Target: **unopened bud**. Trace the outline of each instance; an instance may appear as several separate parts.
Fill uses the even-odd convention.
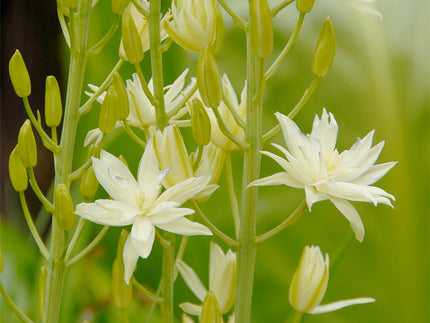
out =
[[[117,111],[118,119],[121,120],[125,119],[128,117],[130,109],[129,104],[128,96],[127,94],[127,90],[123,81],[121,77],[118,73],[114,73],[112,81],[112,85],[114,88],[117,94]]]
[[[251,47],[254,54],[261,58],[265,58],[270,55],[273,49],[273,31],[272,18],[268,4],[266,0],[253,0],[251,3],[250,33],[251,37]]]
[[[138,31],[132,16],[130,7],[125,9],[122,19],[122,43],[125,55],[124,59],[128,61],[132,64],[136,64],[143,60],[144,53],[141,39]]]
[[[42,321],[43,315],[45,299],[45,292],[47,276],[47,270],[46,266],[42,266],[40,270],[38,282],[38,303],[39,317]]]
[[[21,127],[19,132],[18,139],[18,144],[17,149],[23,165],[25,167],[35,167],[37,163],[37,147],[30,120],[27,119]]]
[[[125,282],[124,277],[124,269],[123,254],[124,246],[129,234],[126,230],[122,230],[119,240],[117,252],[117,256],[115,260],[113,265],[112,276],[112,292],[113,296],[114,304],[117,308],[123,309],[128,307],[131,303],[133,294],[132,285]]]
[[[200,323],[219,323],[223,322],[218,303],[217,299],[215,295],[212,291],[209,291],[206,295],[206,296],[203,302]]]
[[[296,0],[296,6],[299,12],[304,13],[308,13],[312,10],[314,3],[315,0]]]
[[[221,79],[215,59],[209,50],[205,49],[200,55],[197,65],[197,82],[199,91],[203,101],[206,106],[213,108],[217,108],[221,102],[222,94],[222,83]]]
[[[79,0],[61,0],[62,4],[67,8],[69,8],[76,9],[78,6]]]
[[[219,8],[217,8],[216,13],[216,22],[215,37],[214,42],[211,46],[210,48],[212,53],[215,55],[220,51],[222,45],[224,34],[224,25],[222,13]]]
[[[9,73],[12,84],[16,93],[20,97],[28,97],[31,93],[31,83],[28,71],[25,64],[21,54],[19,50],[16,50],[9,62]]]
[[[9,172],[10,180],[15,191],[25,191],[28,186],[28,181],[27,170],[23,165],[21,159],[18,154],[18,150],[16,146],[12,151],[9,158]]]
[[[123,14],[125,9],[128,5],[130,1],[131,0],[112,0],[112,12],[118,15],[122,15]]]
[[[336,40],[334,30],[330,18],[327,18],[321,30],[314,53],[313,57],[312,66],[312,72],[315,76],[319,77],[323,77],[327,75],[332,65],[335,56],[336,46]]]
[[[191,125],[193,137],[196,143],[201,146],[207,145],[209,143],[211,136],[211,126],[210,119],[206,110],[202,103],[199,99],[195,99],[190,103],[191,113]]]
[[[74,225],[75,221],[74,206],[72,198],[69,190],[66,185],[62,184],[58,184],[55,190],[54,197],[54,216],[59,226],[63,230],[70,230]]]
[[[116,123],[118,120],[118,111],[117,109],[118,95],[113,86],[111,85],[108,90],[104,99],[100,110],[98,127],[102,132],[106,133],[110,133],[114,130]]]
[[[80,191],[81,195],[87,198],[89,198],[93,197],[96,193],[98,189],[99,185],[98,181],[95,175],[94,170],[92,166],[90,166],[84,173],[81,179],[80,186]]]
[[[49,76],[46,78],[45,93],[45,122],[48,127],[56,127],[60,124],[62,116],[62,107],[61,96],[59,86],[57,81],[54,76]]]

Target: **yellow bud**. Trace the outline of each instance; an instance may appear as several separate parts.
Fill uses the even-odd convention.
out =
[[[9,73],[12,84],[16,93],[20,97],[28,97],[31,93],[31,83],[28,71],[25,64],[21,54],[19,50],[16,50],[9,62]]]
[[[115,260],[113,265],[112,276],[112,290],[114,305],[118,308],[122,309],[127,308],[131,304],[133,293],[132,285],[125,282],[124,277],[124,264],[122,259],[123,257],[123,251],[125,243],[129,234],[126,230],[123,229],[120,235],[117,252],[117,256]]]
[[[121,120],[125,119],[128,117],[130,108],[129,106],[129,102],[127,92],[127,90],[122,79],[119,74],[115,72],[113,76],[112,83],[113,86],[117,94],[117,108],[118,119]]]
[[[205,49],[200,55],[197,66],[197,82],[199,91],[203,101],[206,106],[213,108],[217,108],[221,102],[222,94],[222,83],[221,79],[215,59],[208,49]]]
[[[74,207],[73,201],[69,190],[66,185],[62,184],[58,184],[55,190],[54,197],[54,216],[59,226],[63,230],[70,230],[74,225],[75,220]]]
[[[117,107],[118,99],[118,95],[113,86],[111,85],[108,90],[104,99],[100,110],[98,127],[102,132],[106,133],[110,133],[114,130],[116,123],[118,120],[118,111]]]
[[[10,180],[15,191],[25,191],[28,186],[28,181],[27,170],[23,165],[21,160],[19,156],[17,146],[12,151],[9,158],[9,172]]]
[[[57,81],[54,76],[49,76],[46,78],[45,93],[45,122],[48,127],[56,127],[60,124],[62,116],[62,107],[61,96],[59,86]]]
[[[128,5],[130,1],[131,0],[112,0],[112,12],[118,15],[122,15],[125,9]]]
[[[87,198],[89,198],[93,197],[96,193],[98,189],[99,185],[98,181],[95,175],[94,170],[92,166],[90,166],[84,173],[81,179],[80,186],[80,191],[81,195]]]
[[[335,56],[336,46],[336,40],[334,30],[330,18],[327,18],[321,30],[314,53],[313,57],[312,66],[312,73],[318,77],[322,77],[327,75],[332,65]]]
[[[127,7],[124,12],[122,19],[122,43],[125,55],[124,59],[128,61],[132,64],[136,64],[143,60],[144,53],[141,39],[133,18],[132,16],[130,7]]]
[[[296,0],[296,6],[299,12],[304,13],[308,13],[312,10],[314,3],[315,0]]]
[[[201,146],[207,145],[209,143],[211,136],[211,126],[210,119],[206,110],[202,103],[199,99],[195,99],[190,103],[191,113],[191,125],[193,137],[196,143]]]
[[[254,54],[261,58],[265,58],[270,55],[273,49],[273,31],[272,18],[268,4],[266,0],[253,0],[251,3],[250,15],[251,13],[250,22],[251,48]]]
[[[215,55],[219,52],[221,48],[224,35],[224,25],[222,13],[219,8],[218,8],[216,12],[216,23],[215,36],[214,43],[212,44],[210,48],[212,53]]]
[[[43,319],[43,314],[45,299],[45,291],[47,276],[47,270],[46,266],[42,266],[40,270],[38,282],[38,303],[39,317],[42,321]]]
[[[19,132],[18,139],[18,144],[17,149],[23,165],[25,167],[35,167],[37,163],[37,147],[30,120],[27,119],[21,127]]]
[[[200,323],[221,323],[223,322],[218,303],[217,299],[215,295],[212,291],[209,291],[206,295],[205,299],[204,299],[202,307],[202,311],[200,319]]]

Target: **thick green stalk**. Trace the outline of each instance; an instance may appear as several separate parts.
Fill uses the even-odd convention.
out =
[[[162,296],[163,300],[161,304],[161,309],[163,321],[165,323],[173,323],[174,321],[173,291],[174,275],[175,248],[174,243],[174,234],[167,231],[164,235],[164,239],[168,241],[169,245],[163,246],[163,258],[162,273],[163,285]]]
[[[71,56],[69,68],[69,74],[65,107],[65,111],[61,141],[61,149],[59,153],[55,155],[55,186],[61,183],[70,186],[67,176],[71,173],[77,125],[79,114],[79,109],[83,83],[86,61],[85,52],[88,34],[90,17],[91,0],[81,0],[78,7],[74,35],[76,39],[72,42],[76,45],[76,49],[71,49]],[[62,291],[65,275],[65,269],[64,254],[65,242],[64,231],[60,229],[57,223],[53,217],[52,221],[50,255],[48,266],[47,284],[45,292],[44,318],[44,322],[51,323],[55,323],[59,321]]]

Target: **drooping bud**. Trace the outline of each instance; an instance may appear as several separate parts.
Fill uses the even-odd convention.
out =
[[[121,57],[128,61],[132,64],[136,64],[143,60],[144,53],[141,39],[133,18],[132,16],[130,7],[127,7],[124,12],[122,19],[122,43],[125,55],[125,57]]]
[[[127,90],[123,81],[121,77],[118,73],[115,72],[112,79],[112,85],[114,88],[117,94],[117,111],[118,119],[121,120],[125,119],[128,117],[130,109],[128,97],[127,92]]]
[[[222,83],[217,64],[215,59],[208,49],[205,49],[200,55],[197,65],[197,81],[199,92],[205,105],[212,108],[217,108],[221,102],[222,94]]]
[[[90,166],[84,173],[82,176],[80,184],[80,191],[81,195],[87,198],[89,198],[93,197],[96,193],[98,189],[99,185],[98,181],[95,175],[94,170],[92,166]]]
[[[254,0],[251,2],[250,15],[251,13],[250,22],[251,47],[254,54],[261,58],[265,58],[269,56],[273,49],[273,32],[272,17],[270,11],[267,0]]]
[[[312,10],[314,3],[315,0],[296,0],[296,8],[297,8],[299,12],[304,13],[308,13]]]
[[[37,147],[30,120],[27,119],[21,127],[19,132],[18,139],[18,144],[17,149],[23,165],[25,167],[35,167],[37,163]]]
[[[336,46],[336,40],[334,30],[330,18],[327,18],[321,30],[314,53],[313,57],[312,66],[312,72],[315,76],[319,77],[323,77],[327,75],[332,65],[335,56]]]
[[[223,40],[224,34],[224,25],[223,18],[221,10],[217,7],[216,14],[216,22],[215,37],[214,42],[211,46],[210,49],[213,54],[214,55],[218,54],[221,48]]]
[[[112,292],[113,296],[114,304],[117,308],[124,309],[129,307],[132,301],[133,291],[132,284],[127,284],[124,279],[124,271],[123,252],[124,246],[126,241],[129,234],[126,230],[122,230],[119,240],[116,258],[113,265],[112,276]]]
[[[9,158],[9,172],[10,180],[15,191],[25,191],[28,186],[28,181],[27,170],[23,165],[21,159],[18,154],[18,150],[16,146],[12,151]]]
[[[20,97],[28,97],[31,93],[31,83],[28,71],[25,64],[21,54],[19,50],[16,50],[9,62],[9,73],[12,84],[16,93]]]
[[[46,78],[45,93],[45,122],[48,127],[56,127],[60,124],[62,116],[62,104],[60,91],[58,83],[54,76],[49,76]]]
[[[63,230],[70,230],[74,225],[75,221],[74,206],[72,198],[69,190],[66,185],[62,184],[58,184],[55,190],[54,197],[54,216],[59,226]]]
[[[114,14],[121,15],[123,14],[125,9],[128,5],[130,1],[131,0],[112,0],[112,11]]]
[[[190,103],[191,115],[191,125],[193,137],[196,143],[201,146],[207,145],[209,143],[211,136],[211,125],[209,117],[207,112],[201,101],[199,99],[195,99]]]
[[[111,85],[108,90],[101,106],[99,117],[98,127],[102,132],[106,133],[110,133],[114,130],[116,123],[118,120],[118,111],[117,107],[118,99],[118,95],[114,87]]]
[[[206,296],[203,302],[200,323],[219,323],[223,322],[218,303],[217,299],[215,295],[212,291],[209,291],[206,295]]]
[[[39,277],[38,282],[38,305],[39,317],[42,321],[43,319],[43,315],[45,299],[45,291],[47,276],[47,270],[46,266],[42,266],[40,269]]]

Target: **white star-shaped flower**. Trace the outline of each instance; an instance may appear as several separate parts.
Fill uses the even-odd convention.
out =
[[[349,221],[357,239],[362,242],[364,235],[364,226],[358,213],[349,201],[372,202],[375,206],[380,203],[392,206],[390,199],[395,200],[394,196],[379,188],[371,185],[377,181],[389,171],[397,162],[391,162],[374,165],[383,147],[384,141],[372,147],[373,131],[362,139],[358,138],[357,142],[349,149],[339,154],[335,147],[338,130],[338,126],[333,115],[324,109],[321,118],[315,117],[311,134],[307,136],[301,132],[299,128],[291,119],[280,113],[275,114],[281,126],[287,149],[277,144],[272,144],[285,155],[286,159],[270,152],[263,151],[262,153],[274,159],[285,171],[252,182],[249,186],[278,185],[284,185],[304,189],[309,210],[315,202],[329,199],[336,207]]]
[[[126,241],[123,252],[125,272],[125,282],[129,282],[139,257],[147,258],[151,251],[155,235],[155,227],[171,232],[184,235],[212,235],[211,231],[201,224],[188,220],[184,216],[194,213],[193,209],[179,207],[186,201],[192,198],[206,187],[211,176],[192,177],[167,189],[161,194],[162,187],[161,183],[171,169],[160,171],[158,162],[151,142],[149,141],[138,167],[137,181],[123,162],[109,153],[102,151],[99,159],[95,158],[92,159],[95,174],[99,182],[114,200],[106,199],[97,200],[93,203],[79,203],[76,208],[76,214],[86,219],[99,224],[113,226],[121,226],[132,225],[131,233]]]

